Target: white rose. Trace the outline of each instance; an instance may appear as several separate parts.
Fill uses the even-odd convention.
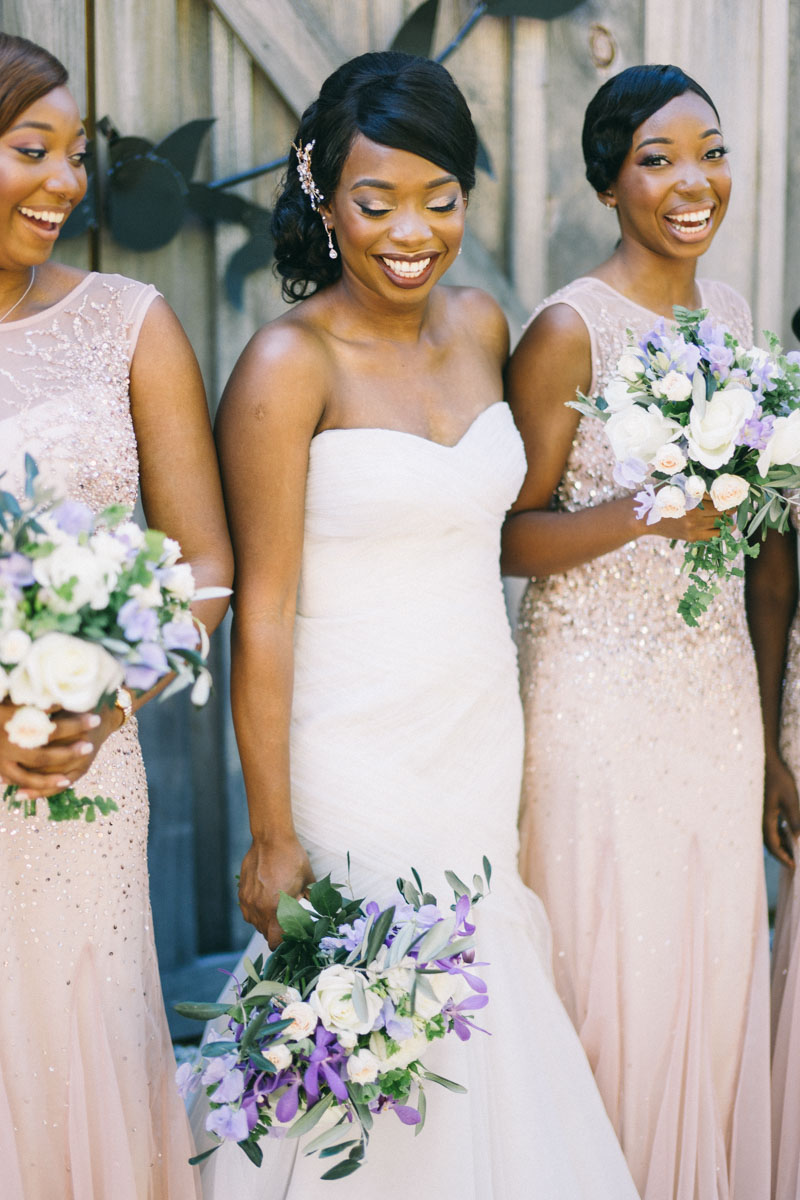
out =
[[[13,716],[6,722],[5,728],[8,739],[14,744],[27,749],[36,748],[46,745],[50,735],[56,728],[55,723],[50,720],[46,713],[39,708],[31,706],[24,706],[16,709]]]
[[[664,416],[654,403],[646,407],[635,404],[613,414],[604,426],[616,458],[623,462],[630,458],[636,458],[648,463],[665,443],[675,440],[681,433],[681,427],[674,421]]]
[[[367,1012],[366,1019],[359,1019],[352,998],[352,992],[355,982],[355,970],[340,964],[335,964],[322,971],[309,1000],[311,1006],[327,1030],[336,1033],[341,1029],[358,1034],[367,1033],[371,1030],[382,1007],[382,999],[373,991],[365,988],[364,995]]]
[[[12,670],[9,679],[9,693],[14,704],[34,704],[45,709],[53,705],[71,712],[85,712],[93,710],[103,696],[115,691],[123,682],[123,670],[113,657],[101,646],[61,633],[53,632],[44,635],[33,643],[25,659]]]
[[[775,420],[772,433],[766,446],[760,453],[758,461],[758,471],[761,476],[765,476],[773,464],[800,466],[800,410],[795,410],[787,417],[779,417]]]
[[[654,509],[658,514],[658,518],[678,518],[686,514],[686,497],[684,491],[678,486],[668,485],[656,491]]]
[[[287,1004],[282,1011],[282,1019],[294,1021],[292,1025],[286,1028],[285,1035],[294,1040],[300,1040],[311,1036],[316,1028],[317,1024],[317,1014],[309,1003],[297,1000]]]
[[[187,602],[193,598],[195,590],[195,583],[191,565],[187,563],[179,563],[170,567],[163,572],[162,579],[163,586],[173,595],[180,600]]]
[[[608,410],[613,413],[626,409],[636,401],[637,397],[641,398],[641,393],[629,388],[629,383],[626,379],[619,377],[613,377],[604,389],[603,394]]]
[[[415,999],[415,1015],[426,1021],[437,1015],[449,1000],[454,999],[458,1002],[470,992],[461,975],[444,972],[419,977]]]
[[[749,493],[749,485],[747,481],[738,475],[730,474],[721,474],[712,483],[710,489],[710,495],[715,507],[719,512],[737,508]]]
[[[180,544],[176,540],[169,537],[165,537],[163,545],[162,556],[162,561],[165,566],[172,566],[176,564],[180,558],[181,554],[181,549]]]
[[[131,586],[130,591],[131,598],[135,599],[139,608],[156,608],[160,607],[163,601],[163,597],[161,588],[157,579],[154,576],[147,585],[135,584]]]
[[[687,466],[687,460],[679,446],[673,443],[667,443],[659,449],[653,457],[653,465],[656,470],[668,475],[673,475],[682,471]]]
[[[131,520],[126,520],[116,527],[116,534],[122,536],[130,547],[137,551],[141,549],[144,544],[145,535],[141,527]]]
[[[50,555],[33,561],[33,574],[38,583],[52,591],[52,603],[57,610],[69,613],[76,612],[87,604],[94,610],[102,610],[108,605],[110,594],[117,580],[116,565],[108,559],[96,556],[90,548],[70,542],[56,547]],[[72,581],[72,598],[68,601],[55,594],[55,590]]]
[[[6,697],[8,693],[9,677],[6,671],[0,666],[0,702],[2,702]]]
[[[376,1032],[370,1036],[369,1048],[379,1061],[379,1072],[383,1073],[396,1069],[404,1069],[412,1062],[422,1057],[430,1044],[424,1034],[417,1034],[399,1043],[399,1049],[394,1053],[389,1055],[386,1039],[383,1034]]]
[[[731,458],[736,447],[736,440],[744,423],[751,417],[755,407],[755,398],[751,392],[741,387],[733,387],[716,391],[709,401],[695,402],[691,410],[688,431],[688,443],[690,456],[712,470],[718,468]]]
[[[347,1060],[347,1073],[350,1080],[355,1083],[362,1084],[369,1084],[376,1080],[380,1064],[378,1059],[369,1049],[364,1049],[354,1054],[351,1054]]]
[[[626,353],[622,355],[617,364],[616,371],[618,376],[629,382],[636,382],[638,378],[643,372],[643,363],[639,357],[631,353]]]
[[[703,498],[706,491],[706,486],[704,481],[698,476],[689,476],[686,480],[684,487],[687,496],[691,499],[700,502]]]
[[[102,529],[93,534],[89,543],[92,550],[98,558],[106,560],[114,564],[118,569],[126,561],[128,550],[126,546],[109,531]]]
[[[23,629],[10,629],[0,637],[0,662],[7,663],[11,665],[19,663],[26,655],[31,645],[31,638]]]
[[[337,1034],[337,1041],[346,1051],[352,1051],[356,1046],[358,1039],[358,1035],[353,1032],[341,1030]]]
[[[671,403],[679,403],[688,399],[692,392],[692,381],[683,373],[671,369],[662,379],[653,383],[653,393],[665,398]]]
[[[286,1069],[292,1064],[292,1054],[288,1047],[284,1044],[280,1043],[263,1052],[266,1059],[279,1071]]]

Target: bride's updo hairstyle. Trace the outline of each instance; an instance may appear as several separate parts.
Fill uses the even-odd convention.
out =
[[[717,109],[707,92],[694,80],[675,65],[636,65],[628,68],[614,76],[601,86],[587,107],[582,136],[582,143],[587,179],[596,192],[605,192],[616,179],[631,145],[634,132],[642,123],[672,100],[688,92],[694,92],[709,104],[719,120]]]
[[[359,133],[373,142],[420,156],[455,176],[466,196],[474,185],[477,138],[467,103],[446,69],[433,61],[403,53],[390,51],[363,54],[345,63],[324,82],[318,98],[304,111],[293,145],[303,148],[314,142],[310,163],[314,184],[327,203],[335,191],[353,141]],[[291,148],[287,173],[274,213],[272,224],[277,272],[283,277],[282,291],[287,302],[297,301],[341,278],[341,258],[330,258],[323,220],[301,188],[296,153]]]
[[[5,133],[21,113],[52,90],[67,85],[68,74],[61,62],[43,48],[23,38],[0,32],[0,134]]]

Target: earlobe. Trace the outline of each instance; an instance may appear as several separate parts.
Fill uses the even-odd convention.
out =
[[[610,190],[600,192],[597,192],[598,200],[606,207],[610,209],[616,208],[617,200]]]

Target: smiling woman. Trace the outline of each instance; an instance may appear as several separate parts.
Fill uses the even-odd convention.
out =
[[[684,542],[712,538],[717,514],[710,503],[649,526],[635,517],[634,499],[614,474],[614,457],[600,423],[581,420],[568,401],[605,390],[631,332],[639,339],[676,305],[707,309],[745,345],[752,344],[751,320],[744,300],[724,284],[695,279],[697,260],[711,243],[726,212],[732,182],[719,117],[707,92],[675,66],[632,67],[606,82],[588,106],[582,137],[587,177],[601,203],[616,214],[621,239],[610,258],[541,303],[514,355],[509,370],[510,401],[526,445],[529,473],[504,529],[504,563],[509,574],[533,575],[521,609],[519,646],[528,734],[520,824],[522,877],[541,894],[554,928],[556,984],[582,1040],[643,1200],[766,1200],[769,1193],[767,934],[760,828],[763,758],[757,685],[739,581],[722,586],[715,612],[695,631],[677,616]],[[669,459],[668,434],[649,451]]]

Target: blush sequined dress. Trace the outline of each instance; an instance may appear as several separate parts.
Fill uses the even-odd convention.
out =
[[[689,629],[675,611],[687,579],[680,574],[684,543],[672,548],[665,537],[644,537],[563,574],[531,581],[522,603],[518,635],[527,733],[521,813],[521,872],[541,897],[553,925],[556,984],[583,1044],[643,1200],[766,1200],[769,1190],[769,1120],[767,927],[761,837],[763,750],[757,682],[739,580],[724,587],[698,629]],[[641,338],[657,318],[597,279],[582,277],[542,304],[567,303],[582,317],[591,337],[594,392],[601,391],[625,346],[628,328]],[[571,512],[628,494],[612,482],[613,456],[600,421],[581,419],[555,500],[555,508]],[[752,341],[749,312],[743,298],[722,283],[700,283],[703,306],[747,345]]]
[[[148,797],[134,719],[106,741],[80,786],[88,793],[114,797],[120,810],[93,823],[47,821],[47,802],[39,801],[37,817],[27,818],[0,805],[0,940],[3,974],[0,1007],[0,1156],[5,1200],[193,1200],[197,1193],[188,1158],[192,1152],[186,1119],[173,1085],[174,1061],[165,1018],[152,933],[147,864]],[[138,333],[156,289],[118,276],[91,273],[58,303],[29,319],[0,323],[0,468],[4,490],[21,491],[25,450],[35,457],[46,482],[98,511],[113,501],[133,506],[138,490],[138,458],[129,402],[129,368]]]

